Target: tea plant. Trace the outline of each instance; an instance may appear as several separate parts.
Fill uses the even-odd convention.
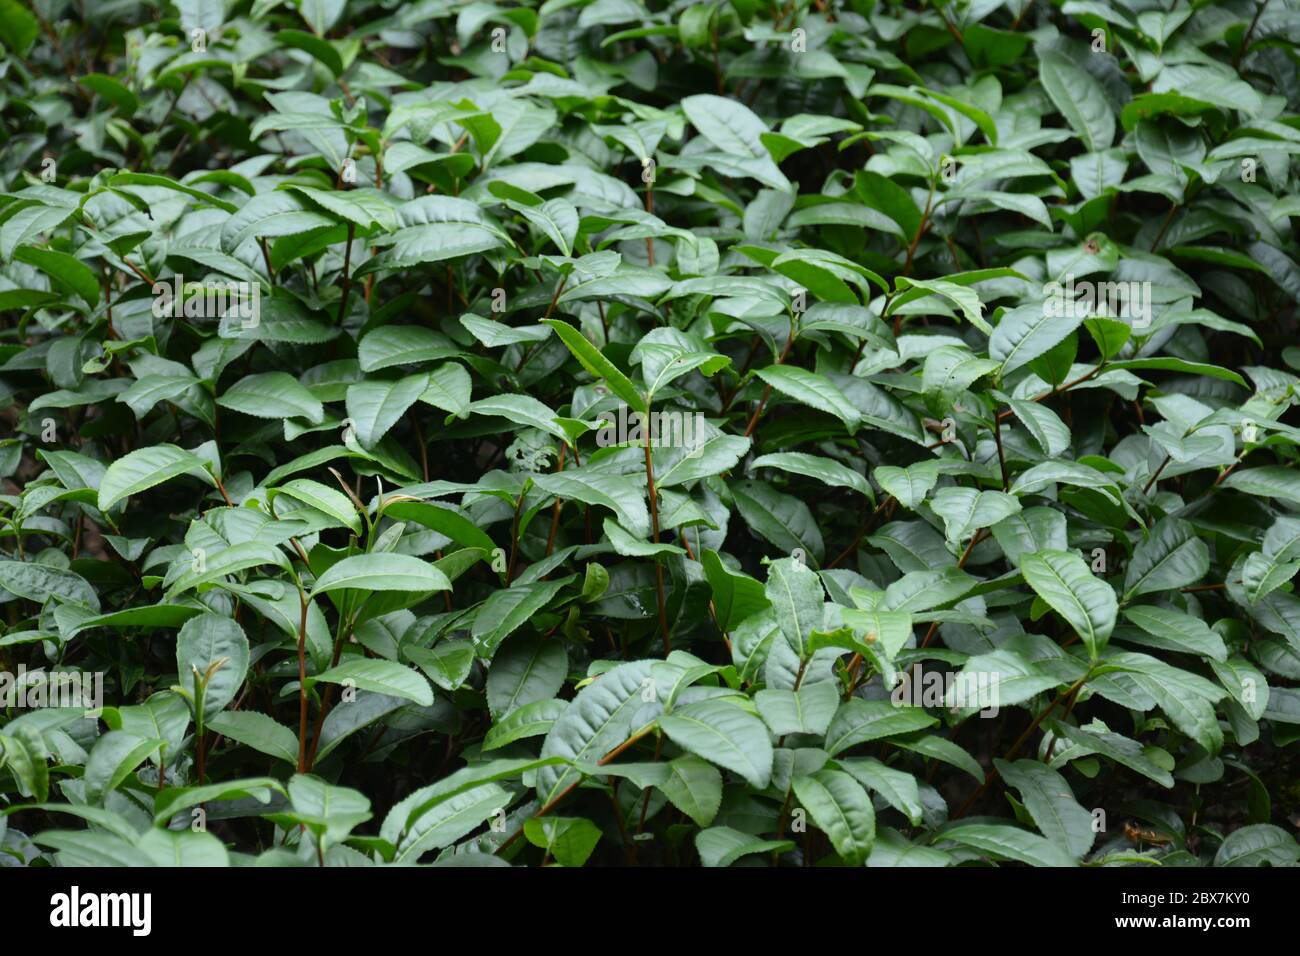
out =
[[[0,478],[0,863],[15,865],[1295,865],[1300,804],[1300,495],[1298,401],[1300,6],[1297,2],[1004,2],[523,0],[0,1]]]

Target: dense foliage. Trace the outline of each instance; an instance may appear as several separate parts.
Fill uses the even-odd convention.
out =
[[[9,865],[506,863],[684,865],[1294,865],[1300,806],[1300,497],[1298,396],[1300,3],[999,0],[916,4],[870,0],[520,0],[175,0],[0,0],[0,478],[0,862]]]

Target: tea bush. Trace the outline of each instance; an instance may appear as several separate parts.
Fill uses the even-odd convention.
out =
[[[487,864],[768,865],[1294,865],[1300,777],[1300,488],[1296,342],[1300,3],[978,0],[968,2],[532,0],[2,1],[0,200],[0,835],[5,865]]]

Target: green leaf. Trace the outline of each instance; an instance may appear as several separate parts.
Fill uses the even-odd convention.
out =
[[[1197,742],[1212,755],[1221,749],[1224,738],[1215,713],[1215,704],[1228,694],[1219,686],[1193,673],[1169,665],[1149,655],[1126,652],[1121,654],[1111,651],[1107,662],[1128,669],[1127,678],[1152,700],[1178,729]]]
[[[500,416],[518,424],[546,431],[566,443],[570,443],[577,437],[562,427],[554,412],[540,401],[530,396],[503,394],[471,402],[465,410],[475,414]]]
[[[891,744],[905,750],[912,751],[948,764],[966,772],[981,784],[985,781],[984,771],[980,764],[961,747],[944,738],[931,734],[918,733],[892,738]]]
[[[375,329],[363,337],[357,351],[361,372],[373,372],[396,366],[414,365],[449,357],[458,353],[453,343],[444,336],[432,330],[417,326],[391,325]]]
[[[1209,377],[1230,382],[1245,387],[1246,383],[1236,372],[1215,365],[1170,357],[1160,356],[1156,357],[1120,360],[1109,363],[1108,368],[1116,370],[1161,370]]]
[[[487,676],[487,706],[499,719],[524,706],[550,699],[561,688],[568,673],[568,656],[562,643],[537,637],[524,636],[511,641],[496,653]]]
[[[92,307],[97,306],[100,298],[100,285],[93,271],[80,260],[68,254],[49,249],[27,246],[14,251],[14,259],[35,266],[50,276],[63,288],[79,296]]]
[[[393,382],[375,381],[359,382],[348,386],[346,400],[348,418],[361,445],[372,449],[424,394],[429,382],[428,374],[416,374]]]
[[[1024,366],[1046,353],[1077,329],[1083,318],[1076,314],[1054,315],[1048,305],[1024,305],[1004,313],[990,337],[989,356],[1000,363],[1003,376]]]
[[[1030,434],[1043,453],[1050,458],[1060,457],[1072,444],[1072,437],[1069,427],[1050,409],[1040,403],[1011,399],[1007,405]]]
[[[622,528],[612,517],[606,517],[601,525],[610,543],[618,554],[627,557],[649,557],[665,554],[686,554],[685,549],[671,544],[655,544],[643,541]]]
[[[529,620],[552,600],[561,588],[572,582],[573,576],[561,579],[527,584],[519,584],[494,592],[480,608],[474,620],[471,635],[478,646],[480,655],[489,659],[503,640]]]
[[[321,682],[352,685],[360,689],[412,701],[421,706],[431,706],[434,701],[432,690],[426,680],[409,667],[390,661],[371,659],[355,658],[346,661],[318,675],[315,679]]]
[[[625,740],[633,732],[632,719],[645,702],[642,697],[649,691],[652,699],[657,692],[649,681],[652,661],[638,661],[619,665],[607,671],[576,695],[552,727],[541,747],[540,757],[562,757],[573,762],[597,762]],[[581,772],[573,768],[544,767],[537,773],[537,797],[545,806],[581,780]]]
[[[447,363],[439,366],[429,373],[428,385],[420,400],[463,418],[469,406],[472,388],[472,381],[468,372],[460,365],[453,363]]]
[[[604,381],[613,393],[634,411],[644,413],[648,411],[648,406],[644,398],[629,379],[576,329],[567,323],[557,319],[549,319],[542,322],[552,327],[566,347],[589,373]]]
[[[748,576],[734,571],[725,566],[716,551],[707,548],[699,557],[713,595],[713,601],[719,624],[725,632],[730,632],[748,618],[762,611],[770,605],[763,584]]]
[[[800,403],[835,416],[841,420],[850,432],[855,431],[859,424],[858,412],[844,395],[831,381],[820,375],[794,366],[776,365],[754,372],[758,377],[780,393]]]
[[[1024,759],[1012,762],[995,758],[994,764],[1003,780],[1017,791],[1026,809],[1042,834],[1076,860],[1081,859],[1092,847],[1095,837],[1092,815],[1077,802],[1066,779],[1054,770],[1037,761]]]
[[[993,329],[982,315],[983,304],[975,290],[952,281],[940,280],[924,280],[899,277],[896,281],[896,287],[903,293],[892,300],[891,306],[895,309],[928,295],[938,295],[954,303],[960,310],[968,322],[986,335],[992,335]]]
[[[5,45],[24,56],[40,33],[40,23],[35,16],[16,0],[0,0],[0,26],[3,32]]]
[[[324,845],[339,842],[349,834],[352,829],[371,818],[370,800],[354,789],[330,785],[313,776],[298,774],[290,779],[288,785],[292,820],[302,824]]]
[[[1010,563],[1018,567],[1025,554],[1048,550],[1064,551],[1067,546],[1067,522],[1064,515],[1051,507],[1032,507],[1007,517],[991,526],[992,534]]]
[[[423,222],[429,211],[422,209],[415,224],[405,225],[390,235],[382,237],[374,243],[382,247],[380,254],[370,259],[357,269],[356,276],[364,276],[383,271],[401,271],[425,264],[435,263],[494,250],[506,245],[506,241],[495,228],[483,221],[476,206],[459,204],[432,212],[431,218],[444,217],[444,221]],[[405,221],[404,210],[399,210],[399,221]],[[446,199],[451,197],[425,197]]]
[[[880,466],[872,473],[875,479],[885,491],[906,508],[913,509],[923,501],[937,482],[939,475],[938,462],[924,461],[904,468],[887,465]]]
[[[720,700],[703,700],[680,708],[659,719],[659,727],[677,745],[743,777],[750,785],[760,789],[767,786],[772,772],[773,752],[768,730],[760,721],[739,707]]]
[[[1066,850],[1040,836],[1009,825],[963,822],[944,828],[941,837],[1000,859],[1009,859],[1037,867],[1067,867],[1078,865]]]
[[[1214,866],[1219,867],[1244,866],[1293,866],[1300,858],[1300,846],[1293,837],[1281,828],[1270,824],[1256,824],[1241,827],[1235,830],[1225,838],[1214,858]]]
[[[802,660],[809,656],[808,640],[813,630],[821,626],[824,599],[821,579],[802,562],[791,558],[783,558],[770,564],[764,595],[771,604],[775,619],[790,648]]]
[[[890,700],[865,700],[855,697],[841,704],[826,732],[824,748],[831,756],[835,756],[858,744],[924,729],[935,725],[938,721],[920,708],[894,705]]]
[[[716,433],[708,435],[700,443],[697,430],[694,444],[677,444],[669,432],[670,447],[655,452],[655,479],[657,488],[671,488],[730,471],[750,449],[751,440],[743,436]]]
[[[792,555],[796,551],[812,561],[820,562],[824,556],[824,544],[820,532],[807,506],[799,499],[779,493],[766,484],[759,482],[740,482],[732,487],[737,507],[748,526],[778,549]]]
[[[704,867],[727,867],[741,858],[755,854],[782,853],[794,849],[795,844],[787,840],[765,840],[726,826],[715,826],[698,832],[694,840]]]
[[[760,714],[773,733],[778,735],[799,734],[824,734],[839,706],[839,695],[833,683],[803,684],[798,691],[779,689],[765,689],[757,692],[754,699]]]
[[[110,792],[120,787],[140,764],[163,745],[163,741],[120,731],[110,731],[98,738],[85,765],[84,781],[86,798],[93,803],[101,803]]]
[[[796,452],[785,452],[759,456],[748,465],[750,470],[765,467],[775,468],[791,473],[813,478],[835,487],[845,487],[859,492],[874,502],[874,496],[866,479],[857,472],[835,460],[819,456]]]
[[[349,589],[377,591],[432,592],[452,589],[447,576],[426,561],[407,555],[388,553],[359,555],[345,558],[332,566],[318,577],[312,589],[312,595]]]
[[[686,754],[669,762],[668,767],[669,772],[657,786],[674,806],[688,816],[700,827],[709,827],[720,809],[723,792],[723,779],[721,774],[713,765],[690,754]]]
[[[208,729],[291,765],[295,767],[298,759],[298,742],[294,732],[267,715],[253,711],[224,711],[212,716],[207,722]]]
[[[368,231],[392,232],[400,224],[395,202],[379,191],[368,188],[354,188],[344,192],[322,190],[303,185],[293,185],[293,190],[332,215]],[[340,64],[337,52],[327,43],[297,31],[281,31],[277,38],[283,40],[288,33],[298,40],[288,44],[308,51],[334,71]]]
[[[1088,152],[1097,152],[1109,148],[1113,142],[1115,130],[1115,118],[1100,84],[1084,69],[1060,54],[1047,53],[1040,60],[1039,78],[1052,101],[1062,115],[1082,140]]]
[[[23,796],[32,796],[39,804],[48,799],[50,779],[46,748],[34,731],[9,725],[9,735],[0,734],[0,757],[4,758],[5,767],[17,782],[19,791]]]
[[[525,823],[524,832],[528,840],[535,846],[542,848],[562,866],[582,866],[594,850],[601,837],[601,830],[586,818],[570,818],[549,816],[542,818],[533,817]]]
[[[1197,536],[1193,527],[1188,522],[1169,516],[1156,523],[1148,535],[1135,549],[1126,571],[1123,598],[1125,602],[1143,594],[1169,591],[1198,582],[1209,571],[1210,562],[1208,546]]]
[[[36,836],[35,842],[56,850],[61,858],[72,865],[96,867],[146,867],[156,865],[155,860],[142,850],[118,836],[110,833],[86,831],[65,831],[49,830]]]
[[[921,824],[924,812],[917,780],[912,774],[892,768],[873,758],[853,758],[839,761],[843,769],[865,787],[879,794],[895,809],[904,814],[914,827]]]
[[[100,606],[98,594],[90,583],[74,572],[21,561],[0,560],[0,587],[15,595],[43,605],[52,599],[57,603],[67,603],[98,612]]]
[[[937,394],[950,402],[981,378],[998,370],[998,363],[992,360],[979,358],[963,348],[952,346],[941,346],[927,355],[923,371],[922,382],[923,391],[928,394]]]
[[[100,511],[106,511],[116,503],[180,475],[190,474],[201,478],[208,484],[215,487],[215,483],[204,462],[195,455],[171,444],[159,444],[133,451],[109,465],[100,482],[97,503]]]
[[[1164,788],[1172,788],[1174,784],[1173,778],[1167,770],[1152,761],[1138,742],[1111,732],[1099,724],[1077,727],[1049,719],[1047,725],[1054,734],[1089,753],[1098,753],[1154,781]]]
[[[1164,649],[1199,654],[1220,662],[1227,661],[1228,652],[1221,637],[1198,618],[1182,612],[1158,606],[1143,605],[1125,608],[1124,617],[1147,633],[1144,643]]]
[[[200,549],[191,549],[192,558],[186,570],[171,581],[168,593],[173,598],[189,590],[196,589],[207,583],[217,581],[246,570],[265,565],[273,565],[284,569],[288,569],[288,563],[283,554],[275,547],[256,541],[248,541],[225,549],[208,558]]]
[[[500,813],[509,800],[509,794],[501,787],[493,783],[484,783],[440,799],[414,811],[399,836],[395,837],[395,864],[413,864],[429,851],[446,847],[461,839],[476,828],[484,821]],[[425,788],[415,795],[420,795],[434,788]],[[387,831],[391,815],[384,823]],[[405,800],[394,811],[403,806]]]
[[[1118,611],[1118,603],[1114,590],[1105,582],[1093,576],[1082,559],[1073,552],[1049,549],[1021,556],[1020,568],[1026,582],[1077,632],[1094,660],[1108,640],[1115,624]]]
[[[971,538],[978,530],[992,526],[1020,511],[1020,501],[1006,492],[990,491],[980,491],[965,487],[947,487],[936,492],[931,501],[931,509],[944,520],[946,537],[950,544],[956,545]]]
[[[268,500],[279,494],[286,495],[330,516],[359,536],[362,529],[361,518],[349,498],[339,491],[309,479],[293,479],[268,493]]]
[[[756,172],[760,181],[778,188],[788,188],[788,182],[776,166],[761,138],[769,129],[758,116],[738,100],[710,94],[700,94],[681,99],[681,106],[687,118],[703,137],[724,154],[757,161]]]
[[[220,230],[221,251],[233,255],[250,239],[262,240],[279,237],[296,235],[332,225],[334,220],[322,214],[307,209],[301,199],[288,191],[274,191],[259,194],[251,198],[234,212]]]
[[[875,816],[871,801],[863,787],[848,773],[827,769],[810,776],[797,776],[792,779],[792,786],[795,796],[808,812],[817,826],[825,832],[836,852],[848,866],[860,866],[864,864],[875,840]]]
[[[567,471],[537,475],[534,480],[538,490],[555,497],[606,507],[613,511],[621,524],[635,535],[644,538],[650,534],[650,518],[645,498],[637,483],[627,477],[598,473],[581,469],[571,469]]]
[[[193,687],[193,676],[196,671],[200,679],[211,673],[205,684],[203,703],[205,713],[215,714],[233,700],[247,675],[250,659],[250,650],[247,636],[236,621],[218,614],[208,613],[189,619],[177,634],[176,655],[177,671],[181,687],[189,692]]]
[[[514,205],[515,210],[544,233],[565,257],[571,255],[579,228],[579,215],[572,203],[562,199],[550,199],[535,208],[521,205]]]
[[[1259,497],[1274,498],[1300,505],[1300,477],[1293,469],[1283,466],[1264,466],[1235,471],[1222,482],[1223,487],[1232,488],[1247,494]]]
[[[229,857],[225,846],[212,834],[199,831],[175,831],[154,829],[145,833],[139,840],[137,847],[147,853],[155,866],[186,867],[229,867]]]
[[[432,648],[407,646],[403,650],[403,654],[426,674],[432,682],[448,692],[458,689],[464,685],[472,669],[476,656],[475,648],[469,641],[444,641]]]
[[[483,748],[485,752],[497,749],[515,741],[546,734],[569,703],[561,700],[549,699],[536,701],[517,708],[495,722],[484,739]]]
[[[471,520],[450,507],[435,503],[399,500],[384,505],[383,512],[386,516],[404,521],[411,521],[442,534],[464,547],[481,548],[490,554],[495,548],[495,542]]]

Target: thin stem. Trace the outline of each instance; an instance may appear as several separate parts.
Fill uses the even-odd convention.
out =
[[[266,267],[269,281],[274,283],[275,277],[275,273],[272,264],[268,245],[264,237],[259,237],[258,242],[263,255],[264,262]]]
[[[1091,675],[1091,670],[1059,695],[1042,710],[1006,753],[1003,760],[1012,761],[1033,733],[1056,707],[1079,690],[1086,682]],[[962,817],[975,802],[999,776],[995,765],[986,775],[984,783],[973,793],[950,819],[954,820]]]
[[[550,319],[567,282],[568,276],[564,275],[561,279],[554,292],[542,321]],[[521,357],[514,374],[519,374],[538,349],[542,343],[538,342],[528,348]]]
[[[1150,477],[1143,488],[1143,494],[1148,493],[1151,488],[1155,483],[1165,468],[1171,462],[1171,456],[1167,454],[1161,464]]]
[[[153,286],[156,281],[152,279],[137,266],[124,256],[122,260],[126,266],[148,285]]]
[[[1243,450],[1242,454],[1238,456],[1234,462],[1222,471],[1220,473],[1210,487],[1217,487],[1227,478],[1242,461],[1246,452]]]
[[[651,733],[656,729],[654,724],[650,724],[632,735],[596,762],[598,766],[606,766],[632,746]],[[550,800],[534,814],[534,818],[539,818],[549,813],[557,806],[574,790],[579,786],[582,780],[582,776]],[[498,847],[495,853],[499,855],[515,842],[524,831],[521,827]]]
[[[988,529],[979,529],[973,537],[959,559],[956,566],[959,569],[963,568],[978,543],[988,535]],[[939,621],[934,621],[930,625],[924,638],[918,647],[923,648],[927,647],[934,636],[939,625]]]
[[[308,615],[308,602],[305,594],[300,585],[299,590],[301,613],[298,641],[299,686],[299,734],[298,773],[307,773],[307,748],[308,702],[306,684],[306,671],[305,650]]]
[[[920,240],[928,226],[936,184],[931,181],[925,209],[916,231],[908,247],[902,276],[906,277],[910,275],[913,266],[914,256]],[[889,313],[889,308],[897,289],[888,294],[881,310],[882,318],[887,317]],[[893,325],[893,335],[898,336],[901,332],[902,315],[895,315]],[[853,364],[856,365],[856,356]]]
[[[1249,26],[1243,37],[1241,44],[1233,60],[1233,66],[1235,70],[1248,49],[1250,40],[1254,32],[1258,22],[1263,13],[1268,6],[1269,0],[1263,0],[1263,3],[1259,5]]]
[[[213,473],[213,477],[218,489],[222,496],[227,506],[233,507],[233,501],[229,496],[220,478]]]
[[[772,385],[767,385],[764,390],[759,402],[748,423],[743,436],[747,438],[751,437],[763,410],[772,392]]]
[[[895,499],[891,496],[887,496],[872,512],[855,537],[852,543],[847,547],[826,566],[827,571],[832,569],[848,556],[856,551],[860,543],[869,531],[878,515]]]
[[[430,477],[427,448],[418,416],[413,416],[413,424],[416,437],[419,447],[421,465],[423,481],[428,482]]]
[[[1153,251],[1157,248],[1165,235],[1179,206],[1178,202],[1173,202],[1150,248]]]
[[[772,385],[767,385],[751,418],[744,433],[745,438],[751,437],[753,432],[756,427],[762,412],[772,392]],[[796,333],[796,327],[797,317],[792,314],[789,335],[776,364],[781,366],[785,362],[792,348]]]
[[[1089,372],[1079,377],[1040,394],[1030,400],[1036,403],[1041,402],[1058,394],[1063,393],[1076,386],[1097,377],[1105,368],[1104,362]],[[997,417],[999,421],[1009,417],[1014,414],[1013,410],[1008,408],[998,413]]]
[[[346,316],[346,311],[351,287],[350,258],[355,235],[355,223],[349,222],[348,227],[342,278],[342,291],[337,322],[341,326]]]
[[[521,495],[514,510],[511,537],[511,548],[507,571],[506,585],[509,586],[514,576],[518,551],[519,535],[519,521],[521,509],[526,495]]]
[[[1017,30],[1024,16],[1033,5],[1034,0],[1028,0],[1016,16],[1011,24],[1010,29],[1013,32]]]
[[[333,698],[336,685],[328,684],[323,694],[320,708],[312,735],[312,745],[307,758],[308,773],[314,766],[321,740],[324,723],[333,705]],[[339,664],[342,648],[350,637],[355,623],[355,615],[347,623],[346,628],[340,622],[340,629],[335,641],[330,667],[335,667]]]
[[[1003,445],[1000,433],[1000,420],[995,414],[993,422],[993,431],[1000,469],[1002,485],[1002,491],[1007,491],[1009,484]]]
[[[624,851],[626,861],[629,866],[637,866],[637,861],[635,848],[629,837],[625,823],[623,813],[617,799],[618,780],[611,777],[612,785],[609,795]]]
[[[729,656],[732,652],[732,645],[728,633],[723,627],[718,615],[714,601],[711,597],[708,601],[709,611],[714,622],[723,639]],[[693,561],[697,560],[688,538],[685,528],[679,528],[679,536],[680,540],[689,560]]]
[[[653,189],[653,172],[650,177],[646,182],[645,207],[647,213],[653,216],[654,212]],[[655,268],[655,254],[653,237],[647,236],[645,240],[649,268]]]
[[[651,793],[651,788],[647,787],[645,791],[637,827],[635,832],[639,835],[643,832],[649,805]],[[656,744],[654,762],[658,762],[661,758],[663,741],[663,736],[660,732],[656,737]]]
[[[1183,593],[1206,591],[1222,590],[1226,588],[1226,583],[1212,583],[1210,584],[1197,585],[1184,587],[1179,589]]]
[[[550,557],[553,551],[561,513],[561,503],[558,496],[553,504],[552,515],[552,520],[547,540],[546,557]],[[560,450],[556,471],[558,473],[563,472],[567,445],[562,444]]]
[[[660,531],[657,507],[657,497],[651,448],[651,430],[647,422],[645,430],[644,453],[653,541],[657,545],[660,540]],[[662,633],[665,658],[670,652],[670,637],[666,613],[665,594],[662,564],[656,555],[655,562],[656,588],[658,611]]]

